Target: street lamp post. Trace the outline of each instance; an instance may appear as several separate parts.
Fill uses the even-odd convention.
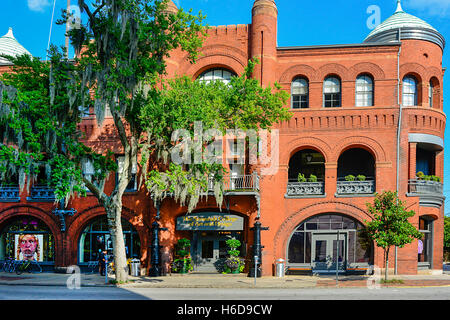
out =
[[[254,232],[254,243],[252,247],[253,249],[253,256],[255,257],[252,268],[250,268],[249,275],[247,276],[252,277],[261,277],[262,254],[262,248],[264,248],[265,247],[261,245],[261,231],[264,230],[269,230],[268,226],[263,228],[261,222],[257,221],[254,223],[254,227],[249,230],[255,231]]]

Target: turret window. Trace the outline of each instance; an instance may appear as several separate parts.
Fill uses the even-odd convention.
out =
[[[410,76],[408,76],[403,79],[403,91],[402,98],[403,106],[417,106],[418,104],[418,92],[417,81],[414,77]]]

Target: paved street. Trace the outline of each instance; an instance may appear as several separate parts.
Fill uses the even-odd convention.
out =
[[[107,287],[82,287],[78,289],[70,289],[60,286],[10,286],[0,285],[0,299],[25,300],[148,300],[213,300],[217,301],[236,300],[251,300],[255,301],[270,300],[450,300],[450,286],[444,287],[393,288],[368,289],[364,288],[316,288],[282,289],[241,289],[193,288],[129,288]]]

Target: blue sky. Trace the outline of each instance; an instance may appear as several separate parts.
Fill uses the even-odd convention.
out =
[[[393,14],[396,8],[396,0],[324,0],[320,1],[294,0],[276,0],[278,11],[278,46],[287,46],[318,45],[325,44],[344,44],[361,43],[370,31],[367,25],[367,21],[371,13],[366,13],[369,6],[375,5],[380,8],[381,22]],[[45,57],[48,40],[54,0],[2,0],[2,10],[0,14],[0,34],[6,34],[8,27],[13,27],[14,33],[19,42],[35,56]],[[201,11],[207,17],[206,22],[211,25],[247,24],[251,22],[251,10],[254,0],[173,0],[178,6],[187,10],[192,8],[194,13]],[[450,0],[402,0],[403,9],[407,12],[421,18],[429,23],[443,34],[449,44],[450,42]],[[54,23],[61,14],[61,9],[66,8],[67,0],[56,0],[55,14],[52,33],[51,42],[58,45],[63,45],[65,28]],[[445,171],[444,178],[448,179],[444,189],[447,196],[446,205],[446,212],[450,213],[450,154],[448,147],[445,158]],[[450,115],[448,103],[449,92],[448,75],[444,79],[444,111]],[[443,66],[450,67],[450,56],[448,47],[444,53]],[[446,140],[446,147],[450,146],[450,142]],[[77,0],[71,0],[72,4],[76,4]]]

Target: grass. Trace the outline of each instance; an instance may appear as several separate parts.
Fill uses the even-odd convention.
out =
[[[384,280],[386,279],[382,279],[381,278],[380,283],[385,284],[403,284],[404,282],[403,280],[399,279],[392,279]]]

